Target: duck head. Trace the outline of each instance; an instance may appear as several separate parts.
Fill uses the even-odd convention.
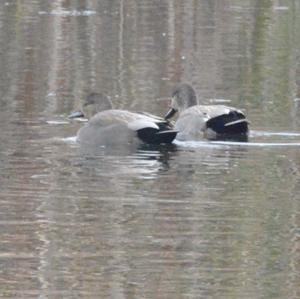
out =
[[[112,109],[112,103],[110,99],[107,95],[100,93],[91,93],[86,97],[85,101],[82,106],[81,110],[79,111],[74,112],[69,115],[69,118],[85,118],[89,119],[93,116],[99,112],[106,110]]]
[[[170,104],[170,109],[165,116],[165,120],[167,120],[174,116],[177,112],[181,112],[186,109],[190,107],[198,104],[196,94],[193,88],[193,87],[188,84],[180,84],[174,91],[172,95],[171,106]]]

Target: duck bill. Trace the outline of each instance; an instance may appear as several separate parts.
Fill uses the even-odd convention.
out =
[[[170,119],[171,118],[176,114],[177,110],[173,108],[171,108],[167,113],[164,118],[166,120]]]
[[[76,112],[72,112],[68,117],[70,119],[80,118],[84,118],[84,115],[82,111],[74,111]]]

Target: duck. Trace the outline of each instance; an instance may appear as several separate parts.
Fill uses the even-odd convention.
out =
[[[113,106],[110,97],[102,93],[93,92],[87,96],[80,111],[73,112],[69,116],[70,119],[87,118],[88,120],[86,124],[77,131],[77,141],[81,144],[102,146],[106,146],[126,144],[138,144],[142,143],[151,144],[169,144],[173,142],[178,132],[172,128],[171,123],[158,116],[146,113],[136,113],[125,110],[113,109]]]
[[[249,128],[249,122],[246,118],[245,114],[240,110],[236,108],[223,105],[200,105],[198,102],[195,90],[192,86],[186,83],[181,83],[173,92],[169,111],[166,114],[164,118],[167,121],[177,113],[179,114],[174,127],[178,132],[176,139],[183,141],[200,140],[204,138],[208,139],[227,140],[237,140],[246,141],[247,139]]]

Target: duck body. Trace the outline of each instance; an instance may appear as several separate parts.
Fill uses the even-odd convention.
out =
[[[210,139],[218,139],[224,137],[234,137],[238,135],[246,135],[248,132],[248,122],[245,118],[245,116],[241,111],[231,107],[220,105],[213,106],[213,105],[206,106],[202,105],[196,105],[184,110],[180,115],[175,124],[175,129],[179,132],[177,136],[177,140],[196,140],[203,139],[203,137]]]
[[[105,110],[102,110],[100,104],[107,101],[107,98],[101,94],[93,94],[88,97],[87,103],[84,104],[84,108],[93,105],[97,108],[93,110],[93,114],[89,120],[77,133],[77,139],[80,144],[103,146],[122,145],[133,145],[141,143],[154,144],[171,143],[176,138],[177,133],[168,122],[161,118],[155,116],[132,112],[125,110],[112,109],[109,105],[105,104]]]
[[[187,84],[182,84],[177,88],[173,94],[173,96],[170,110],[165,117],[166,120],[173,116],[176,112],[180,112],[178,118],[175,124],[175,129],[179,132],[177,136],[177,140],[199,140],[204,138],[213,139],[235,139],[244,140],[247,138],[248,130],[248,121],[242,111],[233,107],[221,105],[199,105],[197,101],[195,93],[192,87]]]

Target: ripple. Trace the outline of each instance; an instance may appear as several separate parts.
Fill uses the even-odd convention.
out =
[[[229,99],[215,98],[208,100],[212,103],[229,103],[232,101]]]
[[[83,11],[75,10],[53,10],[49,12],[45,11],[41,11],[40,10],[39,15],[47,15],[64,16],[92,16],[96,14],[96,11],[90,10],[81,10]]]
[[[298,147],[300,146],[300,142],[268,142],[244,142],[222,141],[185,141],[187,142],[179,141],[175,141],[177,145],[182,147],[197,148],[217,148],[234,146],[247,147],[287,147],[285,146],[294,147]]]
[[[289,142],[283,143],[277,142],[279,143],[273,142],[275,143],[269,142],[271,143],[263,142],[234,142],[220,141],[216,141],[212,143],[214,143],[222,145],[237,145],[241,146],[258,147],[282,147],[291,146],[296,147],[300,146],[300,142]]]
[[[183,141],[175,140],[174,143],[175,144],[178,146],[182,147],[195,148],[202,148],[200,147],[209,148],[217,148],[224,147],[225,143],[219,143],[208,141]],[[232,143],[236,144],[240,144],[239,143],[235,142],[232,142]],[[227,145],[231,145],[231,143],[228,143]]]
[[[175,140],[175,144],[180,147],[199,148],[219,148],[226,147],[226,148],[234,146],[245,147],[300,147],[300,142],[295,141],[295,137],[300,137],[300,133],[296,132],[275,132],[261,131],[251,130],[250,134],[250,138],[254,139],[250,142],[240,141],[211,141],[207,140],[193,141],[183,141]],[[279,140],[271,140],[270,142],[262,141],[264,142],[259,141],[255,141],[255,138],[271,138],[276,139],[273,137],[277,137],[282,140],[284,137],[284,143]],[[286,141],[291,140],[288,142]]]
[[[54,120],[50,120],[45,122],[50,125],[61,125],[67,124],[71,123],[67,121]]]
[[[281,11],[285,11],[289,10],[289,7],[287,6],[276,6],[275,5],[274,10]]]
[[[275,132],[261,131],[251,130],[250,135],[252,137],[271,137],[275,136],[290,137],[300,137],[300,133],[296,132]]]
[[[77,136],[73,136],[69,137],[63,138],[56,137],[58,138],[52,138],[56,141],[59,141],[64,142],[70,144],[76,144],[77,142]]]

